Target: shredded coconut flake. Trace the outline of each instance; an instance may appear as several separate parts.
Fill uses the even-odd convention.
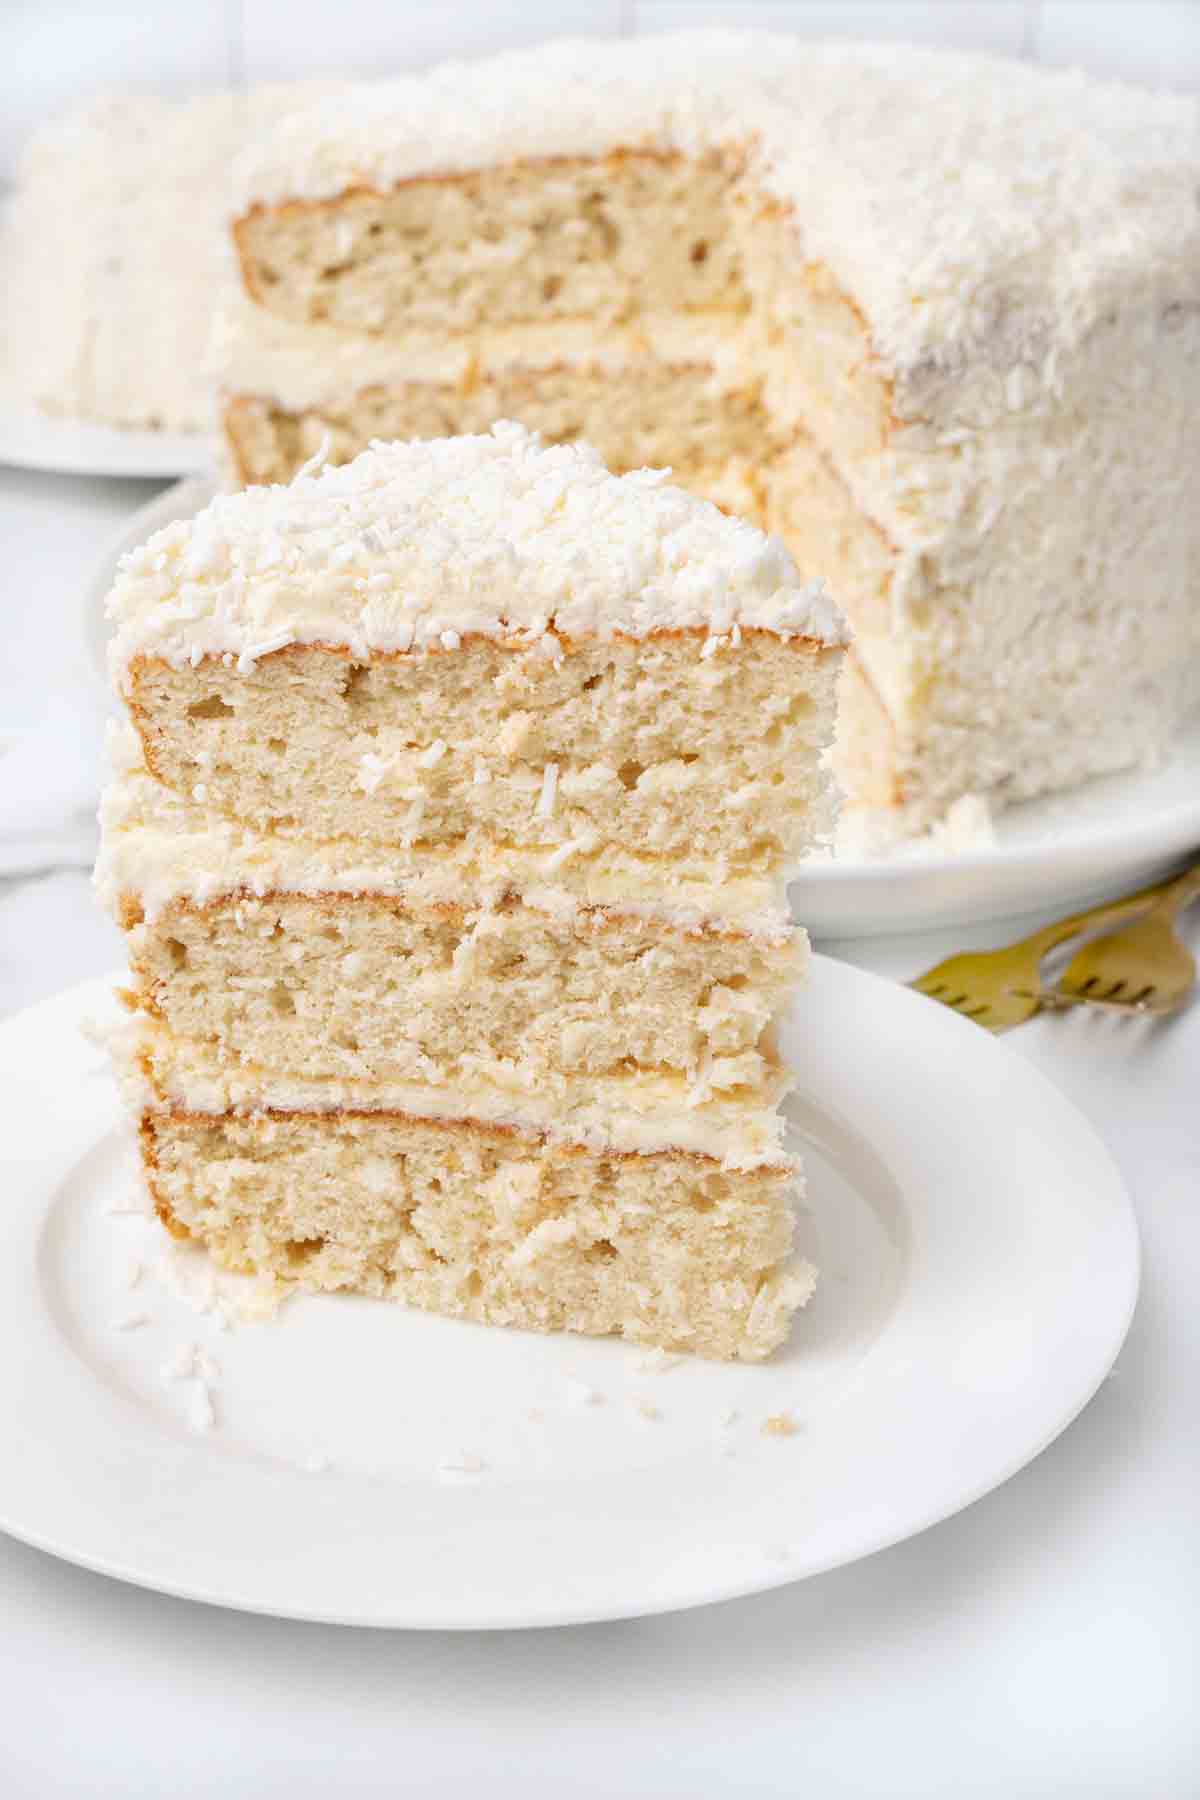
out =
[[[303,463],[293,479],[297,481],[316,475],[327,462],[331,447],[331,436],[327,429],[323,433],[317,449],[311,457]]]
[[[550,763],[545,766],[542,783],[536,810],[538,817],[551,817],[555,810],[559,768],[558,763]]]

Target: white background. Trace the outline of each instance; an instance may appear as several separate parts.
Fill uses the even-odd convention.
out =
[[[0,1800],[83,1797],[451,1795],[523,1800],[801,1796],[806,1800],[1194,1800],[1200,1793],[1195,1551],[1200,1395],[1200,1007],[1154,1032],[1085,1017],[1035,1022],[1008,1041],[1058,1082],[1106,1136],[1133,1189],[1146,1245],[1143,1299],[1115,1377],[1060,1442],[1002,1490],[921,1538],[852,1568],[771,1595],[673,1618],[548,1633],[466,1637],[371,1634],[240,1617],[125,1589],[0,1538]],[[198,0],[169,6],[0,3],[0,168],[9,168],[26,130],[53,109],[103,87],[148,85],[175,91],[333,67],[374,73],[565,31],[647,31],[702,21],[957,42],[1176,85],[1200,86],[1200,8],[1190,4],[936,4],[677,3],[673,0],[520,0],[412,6],[357,0]],[[95,709],[79,628],[79,593],[108,534],[152,489],[0,471],[0,534],[5,546],[0,726],[21,730],[58,706],[64,731],[93,732]],[[117,962],[116,934],[93,910],[82,873],[0,882],[0,1014]],[[840,947],[865,965],[904,978],[968,940],[936,938]]]

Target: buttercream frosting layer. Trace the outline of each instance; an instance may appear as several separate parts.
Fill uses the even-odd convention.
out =
[[[756,1085],[724,1093],[665,1071],[612,1076],[559,1076],[550,1092],[539,1083],[504,1085],[494,1080],[459,1081],[442,1086],[410,1081],[367,1082],[309,1078],[227,1062],[207,1046],[180,1038],[141,1016],[118,1031],[111,1044],[128,1097],[137,1113],[176,1109],[189,1113],[387,1113],[513,1129],[567,1145],[634,1154],[681,1152],[709,1157],[732,1169],[793,1165],[782,1147],[784,1120],[775,1108],[790,1082],[782,1069],[770,1072]]]

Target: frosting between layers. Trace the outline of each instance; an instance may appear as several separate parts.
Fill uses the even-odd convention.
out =
[[[648,357],[669,365],[700,367],[717,391],[738,390],[759,377],[759,369],[747,359],[745,333],[739,321],[722,314],[639,314],[636,326],[604,325],[588,320],[496,327],[457,338],[429,330],[414,331],[401,338],[343,332],[285,318],[251,302],[239,288],[225,295],[214,326],[213,355],[225,393],[263,396],[289,412],[345,404],[361,389],[405,384],[458,384],[477,372],[482,377],[513,369],[542,369],[565,365],[621,370]]]
[[[239,657],[243,667],[293,642],[344,645],[355,655],[437,648],[455,650],[468,632],[526,643],[541,640],[551,658],[562,652],[558,636],[644,637],[660,631],[703,630],[711,639],[749,628],[838,646],[846,641],[845,622],[819,582],[804,583],[783,543],[666,483],[661,471],[612,476],[586,446],[547,447],[517,424],[501,423],[485,436],[374,446],[349,465],[299,477],[287,488],[255,488],[217,498],[192,521],[173,523],[123,560],[107,609],[117,628],[110,657],[117,680],[134,655],[152,653],[179,665],[218,653]]]
[[[480,1079],[439,1087],[412,1081],[367,1082],[309,1078],[222,1062],[208,1046],[176,1038],[160,1025],[141,1016],[116,1032],[111,1047],[126,1096],[136,1114],[173,1109],[209,1115],[299,1112],[331,1117],[340,1112],[395,1112],[418,1118],[500,1126],[592,1150],[647,1154],[678,1151],[710,1157],[735,1170],[773,1165],[790,1170],[795,1164],[781,1148],[785,1122],[775,1109],[791,1081],[781,1069],[769,1073],[758,1087],[724,1096],[670,1073],[561,1077],[553,1093]]]
[[[237,892],[396,896],[421,907],[442,904],[488,906],[512,894],[533,909],[559,917],[589,905],[654,919],[683,930],[708,925],[783,944],[793,936],[782,884],[767,878],[727,875],[723,869],[641,858],[612,846],[531,852],[484,844],[381,851],[359,843],[344,844],[257,833],[164,787],[145,771],[136,732],[126,723],[110,728],[110,755],[118,771],[101,802],[102,841],[93,881],[102,904],[116,916],[124,897],[136,898],[149,921],[178,901],[201,907]]]
[[[469,64],[448,62],[420,78],[363,87],[287,119],[242,157],[234,180],[237,207],[327,197],[359,184],[383,190],[399,182],[524,158],[601,155],[623,146],[700,153],[725,146],[751,157],[758,180],[796,213],[805,259],[824,262],[867,315],[876,353],[896,372],[926,375],[982,357],[996,367],[1044,363],[1053,350],[1077,343],[1130,288],[1162,306],[1200,296],[1195,186],[1200,164],[1200,112],[1194,97],[1162,95],[1007,60],[894,45],[814,44],[763,34],[700,32],[657,38],[653,57],[644,42],[565,41]]]

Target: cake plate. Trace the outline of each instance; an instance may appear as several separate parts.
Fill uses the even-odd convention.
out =
[[[214,461],[214,445],[207,434],[119,428],[42,414],[22,408],[0,396],[0,463],[40,471],[88,476],[170,478],[210,470]]]
[[[910,991],[821,956],[783,1034],[800,1081],[789,1119],[809,1172],[797,1243],[823,1274],[784,1351],[758,1367],[660,1358],[623,1343],[492,1330],[350,1296],[296,1297],[269,1320],[245,1321],[245,1282],[214,1274],[202,1253],[175,1245],[146,1212],[104,1054],[80,1024],[116,1017],[110,981],[88,983],[0,1025],[7,1193],[0,1214],[0,1527],[42,1549],[113,1577],[200,1601],[270,1614],[371,1626],[465,1629],[552,1625],[657,1613],[764,1590],[850,1562],[930,1527],[1010,1478],[1073,1420],[1111,1368],[1130,1321],[1138,1282],[1137,1228],[1119,1174],[1089,1124],[1035,1069],[989,1035]]]

